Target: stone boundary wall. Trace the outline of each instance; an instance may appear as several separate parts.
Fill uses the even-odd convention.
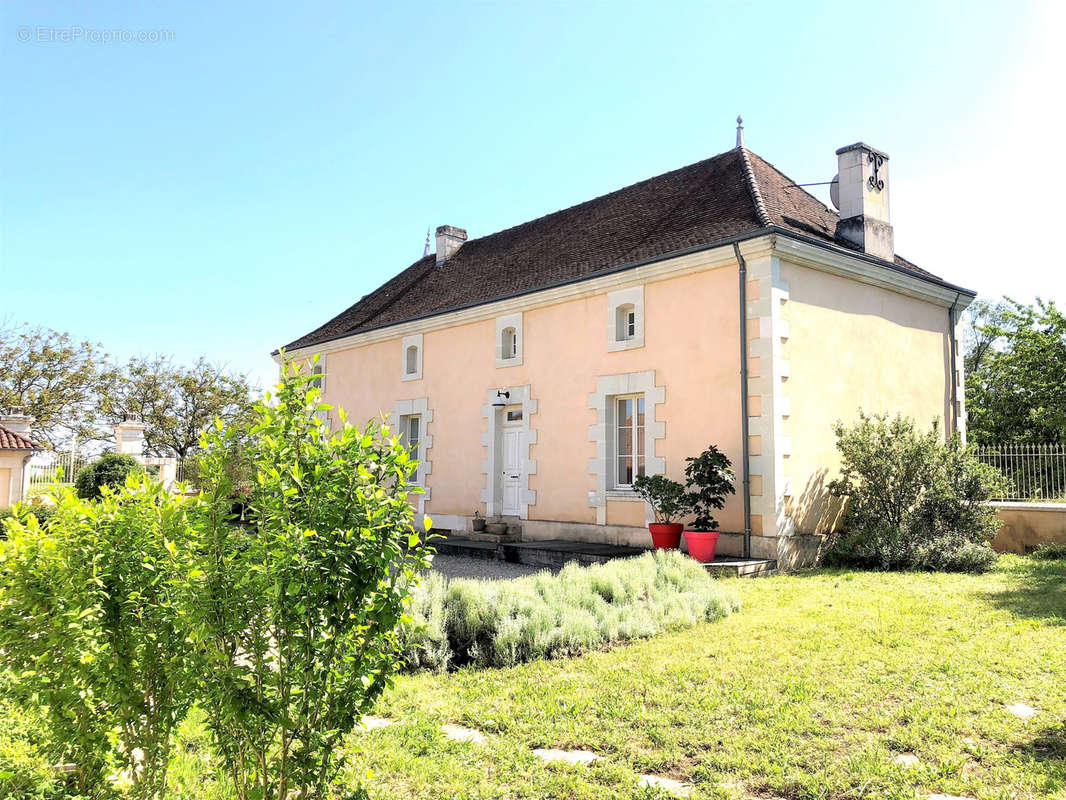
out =
[[[1066,544],[1066,503],[1034,502],[994,502],[990,504],[996,509],[1003,526],[991,544],[997,552],[1024,554],[1032,552],[1038,545],[1053,542]]]

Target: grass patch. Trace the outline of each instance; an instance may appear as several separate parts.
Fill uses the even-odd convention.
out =
[[[353,736],[350,746],[352,781],[372,770],[372,798],[639,798],[638,774],[650,772],[692,782],[697,798],[783,797],[792,800],[923,797],[936,792],[990,800],[1066,797],[1066,694],[1066,563],[1007,556],[986,575],[821,571],[766,579],[722,581],[741,596],[744,614],[569,661],[539,661],[508,669],[404,676],[384,699],[377,713],[404,720],[403,724]],[[599,765],[578,769],[542,764],[529,754],[535,746],[593,750],[606,758]],[[436,727],[446,721],[473,727],[490,735],[484,749],[443,740]],[[1034,705],[1041,713],[1025,722],[1004,708],[1017,701]],[[892,762],[901,752],[917,754],[921,766],[907,769]]]
[[[649,772],[691,782],[699,800],[748,800],[775,796],[792,800],[912,799],[936,792],[988,800],[1066,798],[1066,563],[1005,555],[991,574],[877,573],[826,570],[765,579],[720,581],[742,599],[745,613],[570,660],[537,661],[506,669],[462,669],[448,673],[421,672],[399,678],[374,713],[402,721],[388,728],[353,734],[348,743],[350,786],[363,781],[375,800],[592,798],[596,800],[665,797],[637,788],[638,775]],[[201,721],[193,716],[180,731],[170,781],[173,797],[214,800],[232,796],[213,767]],[[535,746],[593,750],[605,759],[587,768],[543,764],[530,754]],[[485,747],[451,742],[439,733],[441,722],[477,728],[489,737]],[[1040,713],[1027,721],[1010,715],[1005,706],[1018,702],[1033,705]],[[917,768],[898,767],[892,760],[900,753],[915,753],[921,762]]]
[[[412,609],[413,622],[405,632],[405,659],[411,667],[441,671],[461,666],[508,667],[534,660],[566,657],[723,618],[740,608],[736,595],[708,576],[705,567],[675,551],[658,551],[637,557],[585,567],[570,563],[555,575],[548,572],[508,581],[461,579],[450,580],[430,572],[416,592]]]

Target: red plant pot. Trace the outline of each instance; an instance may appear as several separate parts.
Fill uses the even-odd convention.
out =
[[[719,536],[719,531],[697,531],[685,530],[684,535],[689,555],[696,560],[705,563],[712,562],[715,557],[717,543]]]
[[[676,523],[667,524],[657,523],[649,523],[648,527],[651,534],[654,549],[678,549],[680,546],[681,537],[684,525]]]

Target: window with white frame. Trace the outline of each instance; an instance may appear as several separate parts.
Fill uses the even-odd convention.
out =
[[[616,445],[615,450],[614,479],[613,483],[616,488],[629,488],[636,477],[645,474],[645,398],[643,394],[614,397]]]
[[[421,415],[415,414],[401,417],[401,439],[414,458],[419,458],[419,444],[421,440]]]
[[[495,358],[497,367],[510,367],[522,364],[523,354],[523,316],[520,312],[502,316],[496,318],[496,331]]]
[[[634,305],[629,303],[619,306],[616,312],[616,325],[615,329],[616,341],[625,341],[634,339],[636,334],[636,313]]]
[[[638,348],[644,346],[644,286],[636,286],[607,293],[607,348],[609,352]]]
[[[502,333],[501,344],[501,356],[503,360],[509,360],[514,359],[517,355],[517,346],[518,342],[516,329],[512,327],[505,327]]]
[[[418,380],[422,379],[423,357],[423,338],[422,333],[410,336],[404,337],[402,341],[402,380]]]
[[[320,390],[320,391],[324,390],[325,382],[324,376],[325,372],[325,366],[321,360],[312,366],[311,371],[311,379],[310,383],[312,387]]]

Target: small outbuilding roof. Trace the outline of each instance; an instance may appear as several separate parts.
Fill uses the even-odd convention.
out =
[[[21,433],[12,430],[0,424],[0,450],[40,450],[41,446],[30,438]]]

